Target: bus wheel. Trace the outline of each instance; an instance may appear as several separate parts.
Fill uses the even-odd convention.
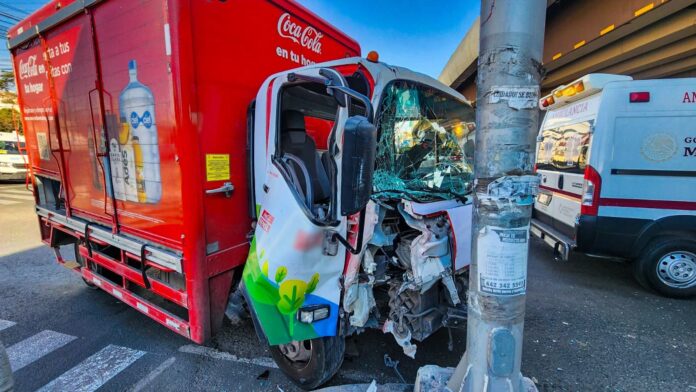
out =
[[[638,281],[646,283],[662,295],[675,298],[684,298],[696,296],[696,242],[678,238],[662,238],[649,244],[635,263],[634,272]]]
[[[270,351],[273,358],[285,375],[303,389],[310,390],[317,388],[333,377],[339,369],[343,361],[345,349],[345,339],[341,336],[333,336],[301,341],[294,341],[285,345],[270,346]]]

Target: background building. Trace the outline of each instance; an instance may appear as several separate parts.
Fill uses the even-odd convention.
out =
[[[612,73],[629,75],[638,79],[696,76],[696,0],[548,0],[543,65],[547,73],[542,82],[542,95],[554,88],[572,81],[588,73]],[[472,101],[476,99],[476,79],[480,21],[477,19],[464,37],[444,68],[438,79],[459,91]]]

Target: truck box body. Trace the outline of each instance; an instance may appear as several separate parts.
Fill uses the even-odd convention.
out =
[[[219,324],[234,270],[246,260],[251,224],[248,199],[247,144],[247,111],[264,79],[275,72],[317,62],[360,55],[358,44],[297,4],[283,0],[209,1],[197,0],[53,0],[8,31],[32,172],[36,182],[37,208],[42,223],[60,216],[66,233],[86,237],[99,227],[117,236],[108,241],[145,245],[140,252],[127,251],[118,266],[106,260],[103,266],[124,279],[105,283],[126,297],[126,302],[176,331],[201,343],[211,334],[211,325]],[[144,271],[139,278],[141,256],[158,254],[172,255],[173,265],[150,260],[146,263],[164,272],[175,270],[185,275],[185,285],[178,289],[160,288],[159,293],[187,310],[188,314],[177,319],[167,313],[157,316],[140,307],[139,298],[129,298],[131,285],[149,286]],[[56,204],[41,187],[59,187],[65,205]],[[42,238],[52,246],[59,244],[59,235],[42,225]],[[229,182],[234,189],[224,194],[206,192],[224,187]],[[79,252],[91,255],[91,250],[80,245]],[[75,227],[84,227],[84,233],[75,233]]]

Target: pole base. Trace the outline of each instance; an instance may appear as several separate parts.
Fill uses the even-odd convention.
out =
[[[434,365],[426,365],[419,368],[414,387],[414,392],[468,392],[464,382],[459,389],[454,391],[447,387],[448,382],[454,373],[455,368],[444,368]],[[521,390],[517,391],[510,389],[509,392],[538,392],[537,385],[529,378],[523,376]],[[500,392],[498,391],[485,391],[488,392]]]

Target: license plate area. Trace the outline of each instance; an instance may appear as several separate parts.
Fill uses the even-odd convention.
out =
[[[552,198],[552,194],[543,192],[542,192],[537,195],[537,202],[546,206],[548,206],[550,203]]]

